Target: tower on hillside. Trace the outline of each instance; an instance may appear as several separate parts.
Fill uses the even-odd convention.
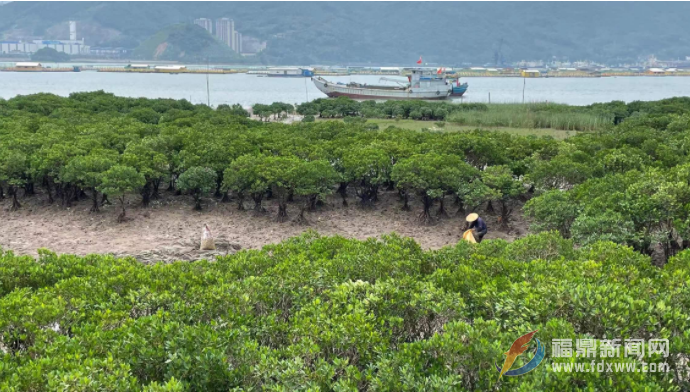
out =
[[[69,21],[69,33],[70,31],[69,37],[70,41],[76,41],[77,39],[76,21]]]

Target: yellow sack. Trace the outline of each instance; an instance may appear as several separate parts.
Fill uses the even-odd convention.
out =
[[[463,240],[467,241],[471,243],[476,243],[476,241],[473,234],[473,232],[470,228],[470,230],[465,231],[463,235]]]

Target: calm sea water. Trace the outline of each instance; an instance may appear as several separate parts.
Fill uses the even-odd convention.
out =
[[[469,85],[469,89],[462,102],[488,102],[490,97],[491,102],[522,102],[524,81],[525,102],[554,102],[579,105],[620,100],[628,102],[636,100],[655,100],[677,96],[690,96],[690,77],[620,77],[598,78],[549,78],[533,79],[509,78],[463,78]],[[44,92],[66,96],[74,92],[102,90],[121,96],[136,97],[187,99],[194,103],[207,103],[206,75],[188,74],[136,74],[91,72],[31,73],[0,72],[0,97],[7,99],[15,96]],[[273,78],[242,74],[209,75],[211,105],[239,103],[244,106],[260,103],[268,104],[276,101],[292,103],[299,103],[326,96],[319,92],[308,78]],[[330,80],[345,82],[355,81],[371,84],[379,83],[379,76],[350,76],[346,77],[326,77]]]

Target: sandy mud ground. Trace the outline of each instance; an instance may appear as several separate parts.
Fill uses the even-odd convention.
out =
[[[277,204],[272,200],[264,201],[266,214],[258,215],[251,210],[253,202],[246,201],[247,211],[238,211],[236,200],[221,204],[216,198],[204,198],[204,211],[194,211],[191,196],[173,196],[165,192],[162,200],[153,201],[150,207],[142,208],[138,197],[130,197],[127,213],[129,220],[120,224],[116,220],[119,211],[117,205],[105,206],[100,213],[89,213],[90,203],[88,198],[77,203],[71,208],[47,204],[45,196],[40,194],[22,198],[22,209],[14,212],[9,211],[10,203],[7,199],[0,201],[0,247],[18,254],[36,255],[39,248],[47,248],[55,252],[82,255],[96,253],[114,253],[120,255],[133,255],[145,261],[176,258],[191,259],[214,255],[191,252],[198,244],[203,225],[208,224],[220,245],[219,254],[231,253],[239,249],[255,249],[267,244],[276,243],[311,229],[325,235],[339,235],[351,238],[364,239],[394,232],[415,239],[424,248],[435,249],[458,242],[462,236],[461,226],[464,222],[464,214],[456,214],[456,208],[449,199],[446,203],[450,218],[441,219],[431,226],[423,226],[416,220],[422,207],[417,200],[410,200],[411,211],[402,211],[396,192],[384,192],[374,208],[362,208],[354,197],[350,197],[348,207],[342,207],[339,197],[332,196],[314,212],[306,213],[309,225],[298,225],[289,221],[282,223],[276,222]],[[484,216],[489,226],[489,231],[485,239],[500,238],[511,240],[526,233],[527,229],[517,208],[511,230],[499,231],[496,216]],[[290,221],[298,215],[299,204],[292,203],[287,207]]]

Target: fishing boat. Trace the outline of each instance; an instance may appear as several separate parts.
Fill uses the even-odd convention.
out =
[[[464,95],[468,88],[468,84],[467,82],[460,84],[459,79],[458,79],[452,87],[452,90],[451,97],[460,97]]]
[[[379,79],[397,82],[398,86],[386,85],[371,85],[356,83],[337,83],[331,82],[321,77],[313,77],[312,80],[318,89],[329,97],[337,97],[344,96],[361,100],[387,100],[391,99],[410,100],[439,100],[446,99],[452,95],[453,87],[444,76],[439,75],[427,69],[412,69],[407,83],[386,78]]]

